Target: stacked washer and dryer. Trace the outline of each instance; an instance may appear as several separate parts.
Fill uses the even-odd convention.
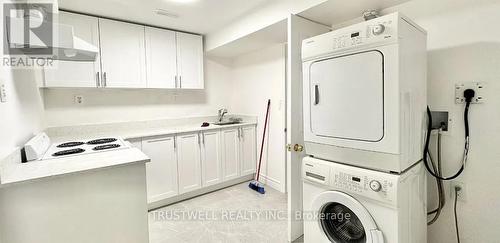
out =
[[[304,241],[308,243],[334,242],[339,243],[419,243],[426,242],[427,203],[425,170],[421,163],[426,120],[426,31],[400,13],[394,13],[304,40],[302,46],[304,93],[304,137],[307,157],[303,160],[303,175]]]

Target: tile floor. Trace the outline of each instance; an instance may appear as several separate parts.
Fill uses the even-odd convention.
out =
[[[185,243],[190,242],[210,243],[223,242],[274,243],[287,242],[287,223],[286,219],[287,195],[266,187],[266,194],[261,195],[249,189],[247,182],[175,204],[150,212],[149,216],[150,230],[150,243]]]

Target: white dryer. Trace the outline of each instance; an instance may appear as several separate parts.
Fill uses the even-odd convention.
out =
[[[316,159],[308,157],[303,160],[303,201],[304,243],[325,243],[329,242],[340,243],[419,243],[427,242],[426,207],[426,185],[425,172],[421,163],[415,165],[403,174],[393,174],[365,169]]]
[[[426,32],[407,18],[398,13],[391,14],[304,40],[302,46],[303,72],[303,82],[304,136],[306,153],[322,159],[342,162],[373,169],[400,173],[422,159],[426,104]]]

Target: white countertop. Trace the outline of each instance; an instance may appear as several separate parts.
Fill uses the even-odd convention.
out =
[[[36,161],[25,163],[21,163],[20,152],[14,152],[0,164],[0,186],[4,186],[16,183],[31,181],[50,177],[68,175],[74,173],[81,173],[99,169],[103,169],[116,166],[122,166],[134,163],[145,163],[151,161],[146,155],[136,148],[125,149],[109,151],[55,159]]]
[[[86,139],[104,137],[119,137],[125,139],[130,139],[156,136],[195,132],[218,129],[224,129],[228,128],[254,125],[258,124],[255,117],[247,117],[241,123],[229,125],[216,125],[212,124],[214,117],[199,117],[197,118],[189,118],[165,120],[130,122],[87,125],[62,127],[54,127],[47,129],[47,133],[53,142],[64,142],[81,139]],[[211,124],[207,127],[201,127],[201,125],[205,121]]]

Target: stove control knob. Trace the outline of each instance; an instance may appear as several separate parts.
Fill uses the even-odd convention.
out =
[[[377,192],[381,191],[382,187],[381,183],[375,180],[371,180],[369,185],[372,190],[376,192]]]
[[[372,33],[375,35],[379,35],[383,33],[384,33],[384,32],[386,28],[383,24],[379,24],[372,27]]]

